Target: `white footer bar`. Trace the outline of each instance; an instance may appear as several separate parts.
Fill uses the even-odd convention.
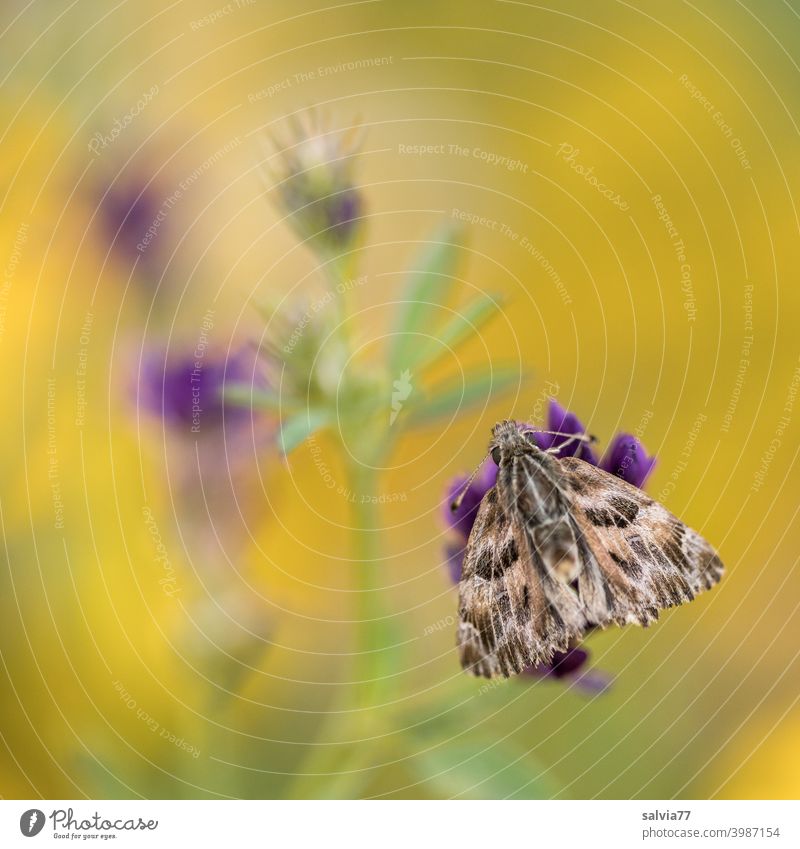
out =
[[[72,801],[0,801],[0,847],[81,844],[148,847],[223,846],[227,849],[255,846],[292,846],[320,848],[337,847],[378,849],[436,847],[456,849],[459,844],[503,849],[512,845],[626,849],[633,846],[732,847],[800,847],[800,803],[792,801],[368,801]]]

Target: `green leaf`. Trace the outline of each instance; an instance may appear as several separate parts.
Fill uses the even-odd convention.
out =
[[[419,346],[417,355],[413,355],[409,368],[419,371],[429,367],[449,353],[456,350],[495,316],[502,306],[502,296],[482,295],[470,302],[450,319],[441,330],[437,331],[434,339],[426,340]]]
[[[222,710],[237,702],[237,694],[241,693],[252,675],[257,674],[263,669],[263,659],[269,650],[269,646],[264,640],[257,637],[251,637],[233,649],[218,648],[201,667],[207,678],[214,682],[214,688],[209,691],[209,708],[215,712]]]
[[[273,319],[278,311],[278,302],[267,302],[252,300],[250,305],[264,321],[265,324],[269,324]]]
[[[288,454],[314,433],[331,422],[333,417],[330,411],[322,409],[309,409],[286,417],[282,423],[279,439],[280,448],[284,453]]]
[[[92,741],[91,752],[80,750],[71,755],[67,765],[71,774],[81,781],[81,786],[90,789],[93,797],[105,799],[131,799],[137,796],[135,789],[126,783],[121,776],[125,772],[119,749],[95,736]],[[174,793],[174,784],[154,770],[146,779],[142,772],[138,773],[138,780],[146,780],[151,777],[159,788],[159,793]],[[127,773],[128,780],[131,780],[129,771]],[[132,763],[132,769],[137,769]]]
[[[412,757],[409,762],[415,772],[439,798],[465,797],[475,799],[503,799],[512,797],[522,799],[542,799],[551,798],[555,790],[552,784],[544,778],[544,768],[526,753],[516,751],[507,746],[497,745],[485,739],[460,742],[447,740],[437,746]]]
[[[405,367],[419,341],[413,334],[427,331],[432,305],[446,300],[455,282],[454,275],[458,264],[460,249],[459,236],[463,229],[456,222],[448,221],[433,236],[413,263],[407,279],[395,323],[389,358],[393,369]]]
[[[504,369],[493,369],[475,374],[468,374],[466,384],[459,382],[433,388],[409,410],[404,424],[406,428],[423,426],[431,424],[442,418],[467,409],[479,403],[488,404],[493,400],[491,396],[504,391],[519,383],[521,376],[516,370]]]

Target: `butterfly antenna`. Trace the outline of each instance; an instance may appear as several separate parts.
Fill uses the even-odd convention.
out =
[[[598,439],[595,435],[583,433],[584,434],[570,434],[561,432],[540,430],[536,429],[532,429],[526,432],[538,433],[560,436],[589,443],[594,443],[598,441]]]
[[[489,455],[489,451],[487,453],[467,480],[457,496],[451,503],[450,508],[452,512],[456,512],[460,507],[465,495],[481,468],[486,459]]]

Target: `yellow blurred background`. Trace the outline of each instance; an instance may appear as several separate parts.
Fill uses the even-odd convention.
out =
[[[798,691],[798,435],[800,219],[795,199],[800,185],[800,4],[521,2],[249,2],[25,4],[12,0],[0,12],[2,89],[0,353],[5,364],[0,612],[0,793],[5,797],[109,797],[498,796],[576,798],[796,798],[800,787]],[[356,167],[369,218],[357,261],[366,282],[353,293],[358,340],[378,357],[405,271],[419,246],[447,220],[468,220],[453,309],[476,291],[505,294],[503,313],[446,366],[466,382],[479,365],[506,363],[520,372],[517,390],[400,441],[381,480],[382,492],[401,496],[379,507],[380,551],[371,594],[391,629],[391,646],[359,646],[357,569],[351,558],[347,499],[327,485],[343,473],[328,436],[283,458],[272,447],[268,424],[191,438],[143,408],[137,387],[146,351],[194,349],[210,310],[209,351],[222,358],[263,333],[254,304],[319,286],[317,260],[295,238],[264,191],[263,141],[288,115],[314,106],[342,129],[360,121],[367,135]],[[719,587],[649,629],[610,630],[589,639],[593,665],[614,677],[609,691],[590,699],[560,682],[512,680],[492,688],[461,673],[453,643],[456,598],[443,566],[442,502],[448,480],[481,461],[492,424],[500,418],[530,419],[552,393],[606,443],[619,430],[635,431],[659,463],[647,489],[716,545],[729,571]],[[359,655],[381,652],[384,682],[371,702],[353,701]],[[163,210],[155,236],[142,251],[137,246]]]

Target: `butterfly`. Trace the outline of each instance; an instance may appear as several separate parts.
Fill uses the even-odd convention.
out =
[[[555,651],[565,651],[592,628],[635,623],[646,627],[658,618],[659,610],[687,602],[719,581],[725,569],[715,549],[701,536],[636,487],[576,457],[556,458],[551,451],[540,449],[515,422],[503,421],[494,425],[489,451],[498,468],[496,485],[482,499],[466,548],[459,593],[457,642],[462,666],[470,673],[488,678],[513,675],[530,666],[550,662]],[[569,439],[591,439],[581,433]]]

